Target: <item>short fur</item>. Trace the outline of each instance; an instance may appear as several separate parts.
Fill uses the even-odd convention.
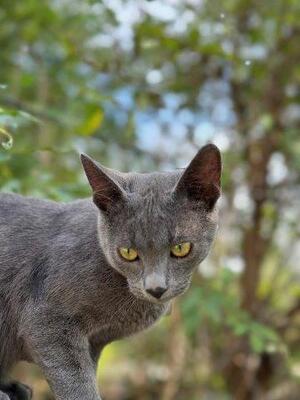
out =
[[[95,376],[95,365],[104,346],[117,339],[133,334],[150,326],[166,312],[171,299],[183,293],[189,286],[193,270],[207,255],[217,227],[217,215],[215,204],[220,192],[221,161],[219,152],[215,146],[209,144],[200,151],[186,170],[170,172],[141,174],[116,172],[102,167],[86,156],[82,156],[83,166],[93,190],[94,203],[90,200],[82,200],[65,204],[29,198],[11,194],[0,194],[0,380],[0,400],[31,398],[30,390],[19,384],[10,384],[4,381],[11,367],[20,360],[27,360],[41,366],[57,400],[99,400]],[[179,260],[170,256],[170,245],[186,241],[193,242],[191,254]],[[132,262],[123,261],[118,252],[118,247],[135,247],[139,253],[139,260]],[[147,288],[164,287],[165,292],[160,299],[150,296]]]

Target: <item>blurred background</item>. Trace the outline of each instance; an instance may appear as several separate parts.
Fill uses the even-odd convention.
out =
[[[300,2],[296,0],[169,0],[162,1],[80,0],[0,0],[0,190],[65,201],[91,195],[80,165],[78,152],[84,151],[105,165],[122,170],[149,171],[184,167],[202,145],[211,140],[221,148],[224,159],[224,169],[219,232],[210,256],[199,268],[189,292],[173,305],[173,312],[150,331],[108,346],[100,362],[99,381],[106,400],[198,400],[239,399],[295,400],[300,398],[300,205]],[[53,399],[38,368],[21,363],[14,372],[15,377],[33,386],[36,400]]]

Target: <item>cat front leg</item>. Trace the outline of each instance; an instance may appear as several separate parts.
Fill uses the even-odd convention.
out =
[[[32,398],[32,390],[26,385],[22,384],[18,382],[10,382],[12,383],[0,384],[0,400],[31,400]]]
[[[103,349],[104,349],[105,345],[100,335],[98,334],[96,334],[89,338],[89,349],[91,358],[94,364],[95,371],[97,369],[97,365]]]
[[[97,388],[96,378],[94,364],[91,358],[88,339],[74,333],[70,334],[65,331],[58,332],[56,329],[54,335],[52,326],[52,334],[43,332],[30,338],[30,347],[33,354],[34,360],[41,368],[47,379],[56,399],[57,400],[101,400]]]

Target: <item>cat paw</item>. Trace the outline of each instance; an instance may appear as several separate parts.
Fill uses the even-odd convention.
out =
[[[1,385],[0,390],[1,388],[2,392],[0,392],[0,400],[31,400],[32,398],[32,389],[27,386],[18,382],[15,382],[4,385]]]
[[[9,396],[6,394],[0,391],[0,400],[10,400]]]

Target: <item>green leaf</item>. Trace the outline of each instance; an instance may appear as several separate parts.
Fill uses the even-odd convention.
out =
[[[89,136],[96,132],[95,131],[99,129],[103,121],[104,115],[103,111],[99,108],[94,111],[94,112],[90,114],[88,118],[82,126],[81,129],[82,135],[87,136]]]
[[[254,352],[259,353],[263,352],[266,348],[266,344],[265,343],[260,336],[259,336],[254,333],[250,335],[250,344],[251,348]]]
[[[12,148],[13,144],[13,138],[10,133],[5,130],[4,128],[0,128],[0,135],[1,135],[5,136],[6,140],[1,142],[2,147],[6,150],[10,150]]]

